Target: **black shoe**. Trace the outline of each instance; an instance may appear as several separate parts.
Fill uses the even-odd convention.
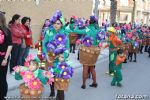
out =
[[[136,60],[132,61],[135,62],[136,62]]]
[[[111,83],[111,86],[115,86],[116,84],[115,83]]]
[[[81,88],[84,89],[86,88],[86,85],[82,85]]]
[[[93,87],[97,88],[98,84],[97,83],[95,84],[92,83],[92,84],[88,86]]]
[[[120,87],[124,86],[120,83],[117,83],[118,88],[119,87]]]
[[[143,54],[143,52],[139,52],[142,54]]]
[[[53,92],[52,92],[49,97],[55,97],[55,93]]]
[[[75,53],[75,51],[72,52]]]

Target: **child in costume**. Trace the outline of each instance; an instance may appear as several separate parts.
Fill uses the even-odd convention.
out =
[[[45,37],[43,36],[45,36],[45,32],[50,28],[51,28],[51,24],[49,19],[46,19],[42,28],[42,32],[41,36]]]
[[[43,90],[44,86],[42,85],[49,84],[53,84],[51,83],[55,81],[54,80],[52,72],[50,72],[39,69],[39,62],[41,61],[37,58],[35,58],[31,55],[29,55],[26,59],[25,65],[23,66],[18,66],[14,67],[15,74],[14,75],[16,80],[21,80],[21,79],[25,82],[21,84],[20,83],[19,90],[20,90],[20,94],[21,98],[26,98],[30,100],[35,99],[39,99],[42,95],[44,88]]]
[[[75,53],[76,44],[75,44],[78,37],[78,35],[74,33],[69,33],[70,47],[70,53]],[[70,19],[70,22],[68,27],[72,30],[74,30],[76,21],[76,17],[74,16],[73,15]]]
[[[142,39],[142,42],[140,46],[140,53],[143,54],[143,49],[146,43],[145,41],[146,37],[144,34],[144,30],[142,30],[142,27],[138,27],[137,31],[138,35],[138,36],[140,39],[141,41]]]
[[[117,54],[117,50],[120,44],[121,46],[122,42],[118,37],[117,37],[115,28],[113,27],[109,27],[108,30],[108,40],[109,54],[109,72],[105,72],[108,74],[112,76],[114,75],[114,70],[115,62]]]
[[[60,11],[56,11],[56,12],[52,18],[50,20],[52,24],[53,28],[50,28],[50,29],[46,31],[45,36],[44,38],[42,48],[43,46],[43,52],[44,52],[46,56],[46,60],[48,64],[47,65],[49,64],[48,68],[51,64],[54,68],[56,68],[59,62],[59,57],[57,56],[59,52],[63,51],[62,53],[65,60],[68,58],[69,54],[70,47],[69,38],[69,33],[70,33],[74,32],[67,26],[66,28],[65,23],[65,21],[62,15],[62,12]],[[57,96],[58,100],[61,98],[62,98],[62,100],[64,99],[64,91],[58,90],[57,92]],[[54,85],[56,83],[51,84],[53,85],[50,85],[51,90],[50,97],[54,97],[55,95]],[[60,49],[58,48],[59,49],[54,49],[55,52],[50,52],[48,48],[55,48],[57,43],[58,46],[60,44]],[[54,60],[50,59],[53,56],[54,56]],[[64,44],[61,45],[61,43],[62,43]],[[54,55],[50,55],[51,54],[52,54]],[[62,95],[59,95],[60,94]]]
[[[42,84],[46,84],[49,80],[49,78],[53,77],[49,74],[42,75],[46,72],[46,71],[39,69],[39,65],[40,61],[38,58],[33,58],[32,54],[31,56],[30,54],[27,58],[24,66],[15,67],[14,69],[15,71],[15,79],[17,80],[21,80],[22,79],[24,74],[28,71],[31,72],[29,71],[33,72],[34,76],[36,76],[39,80],[40,78],[40,80]]]
[[[113,79],[111,83],[111,87],[112,86],[118,85],[116,86],[120,87],[123,85],[120,83],[122,80],[122,73],[121,72],[122,64],[124,61],[126,57],[126,55],[124,54],[122,49],[120,49],[117,51],[117,55],[118,54],[115,62],[114,73]]]
[[[132,38],[128,40],[130,44],[130,48],[128,58],[130,61],[131,63],[132,59],[133,54],[134,55],[134,59],[133,62],[136,62],[138,60],[136,58],[139,47],[139,42],[137,40],[137,35],[133,34]]]

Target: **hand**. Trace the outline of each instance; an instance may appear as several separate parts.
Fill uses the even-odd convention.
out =
[[[21,66],[17,67],[15,72],[19,73],[20,71],[20,67]]]
[[[6,66],[7,65],[7,61],[8,60],[4,59],[1,64],[1,66]]]
[[[26,32],[23,28],[22,30],[22,34],[25,34]]]
[[[51,78],[51,75],[50,74],[46,74],[47,79],[48,78]]]

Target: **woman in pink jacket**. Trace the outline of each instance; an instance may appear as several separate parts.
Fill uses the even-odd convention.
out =
[[[19,60],[19,56],[21,48],[22,40],[24,37],[25,31],[22,27],[21,23],[20,22],[20,18],[21,16],[17,14],[15,14],[12,18],[12,19],[9,23],[9,27],[11,31],[12,35],[12,39],[13,47],[11,54],[10,67],[10,73],[14,72],[13,71],[13,67],[17,65]]]

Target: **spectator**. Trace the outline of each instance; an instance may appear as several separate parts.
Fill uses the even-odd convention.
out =
[[[19,56],[21,48],[22,40],[24,37],[25,31],[22,27],[21,23],[20,22],[20,15],[16,14],[11,18],[13,19],[9,22],[9,26],[12,34],[12,38],[13,48],[11,52],[10,67],[10,73],[14,72],[13,71],[13,67],[17,65],[19,60]]]
[[[31,31],[30,26],[31,19],[28,17],[23,17],[21,21],[23,29],[25,30],[24,38],[22,39],[23,41],[21,48],[21,50],[19,58],[19,65],[23,66],[25,61],[25,58],[28,56],[30,48],[31,48],[33,44],[32,43],[32,35]]]
[[[11,52],[12,48],[12,41],[11,34],[10,30],[6,27],[6,22],[4,14],[0,12],[0,82],[1,80],[0,85],[0,100],[7,100],[3,97],[6,97],[8,88],[6,76],[7,74],[8,65],[9,61],[9,56]]]

